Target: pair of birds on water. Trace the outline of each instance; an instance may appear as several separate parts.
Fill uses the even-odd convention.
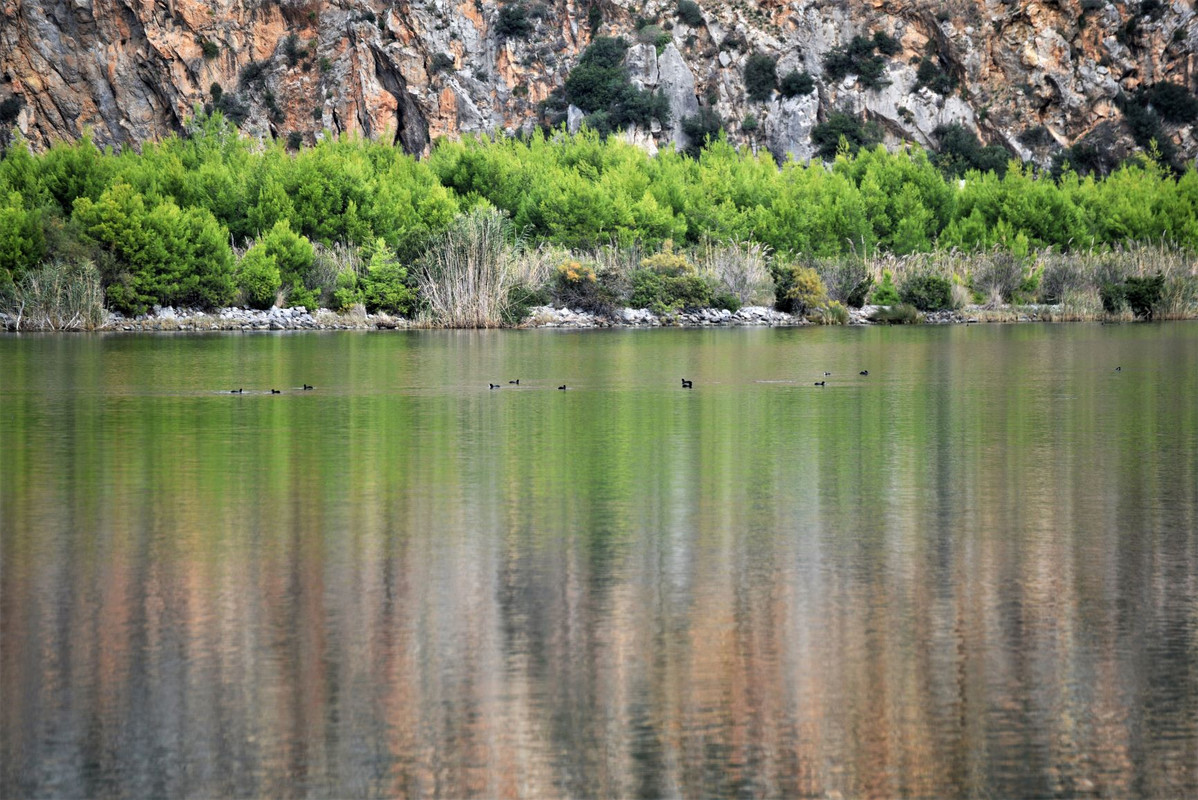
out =
[[[501,388],[500,384],[489,383],[489,389],[493,390]],[[513,385],[520,386],[520,379],[517,379],[508,381],[509,385]],[[567,391],[567,385],[561,385],[556,388],[562,391]]]
[[[305,383],[302,387],[303,392],[304,391],[314,390],[314,386]],[[244,394],[244,388],[237,388],[239,389],[230,390],[230,393],[235,394]],[[270,394],[274,395],[278,394],[282,394],[282,390],[270,389]]]
[[[826,379],[821,381],[814,382],[814,385],[822,387],[826,385]],[[866,370],[861,370],[858,374],[862,376],[868,376],[870,371]],[[826,371],[823,373],[825,377],[833,375],[832,373]]]

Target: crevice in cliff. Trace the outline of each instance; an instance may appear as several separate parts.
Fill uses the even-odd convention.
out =
[[[384,52],[372,44],[371,49],[375,64],[375,74],[381,86],[396,99],[397,124],[393,144],[400,144],[408,154],[420,155],[425,151],[429,143],[428,124],[415,102],[407,90],[406,80]]]

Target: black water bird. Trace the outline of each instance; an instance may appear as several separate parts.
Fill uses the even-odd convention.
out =
[[[237,394],[242,394],[244,390],[241,388],[233,390],[230,390],[230,393]]]
[[[682,388],[687,388],[685,389],[693,388],[693,381],[683,378],[681,380]]]
[[[309,385],[305,383],[302,387],[304,391],[312,390],[315,388],[311,385]]]
[[[566,391],[567,387],[566,385],[561,385],[558,388],[558,390]]]
[[[1114,370],[1116,372],[1121,372],[1121,366],[1117,366]]]
[[[823,387],[827,383],[824,381],[820,381],[813,384],[816,386]]]
[[[830,372],[825,371],[823,374],[825,377],[830,376],[833,374]]]
[[[514,379],[516,380],[509,380],[509,384],[515,385],[519,385],[520,384],[520,380],[518,379]]]
[[[867,370],[863,370],[859,372],[859,375],[866,376],[870,375],[868,370]]]
[[[273,389],[273,387],[270,391],[271,395],[277,394],[281,394],[281,390]]]
[[[489,389],[493,390],[495,389],[502,388],[497,384],[489,383]]]

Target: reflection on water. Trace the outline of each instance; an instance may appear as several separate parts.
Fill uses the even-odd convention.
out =
[[[1196,796],[1198,780],[1198,326],[1168,325],[825,330],[468,333],[0,338],[0,635],[0,792],[4,797],[325,796],[559,797],[708,796]],[[316,391],[248,394],[308,382]]]

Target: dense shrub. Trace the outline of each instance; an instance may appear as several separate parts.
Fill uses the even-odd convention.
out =
[[[0,190],[0,283],[7,285],[12,281],[18,281],[23,273],[36,267],[45,256],[46,246],[40,210],[26,210],[23,195],[16,191],[5,193]]]
[[[809,73],[793,70],[780,79],[779,90],[784,97],[789,98],[812,93],[815,88],[814,80]]]
[[[628,46],[622,38],[599,37],[591,43],[581,57],[578,65],[567,76],[564,88],[564,100],[590,113],[587,125],[603,134],[635,124],[648,125],[654,118],[666,124],[669,120],[669,103],[662,93],[639,89],[632,85],[627,70],[623,65],[623,58]]]
[[[689,142],[686,152],[693,157],[697,157],[699,153],[709,141],[715,140],[724,129],[724,122],[722,118],[715,110],[708,107],[703,107],[696,114],[682,118],[681,124],[682,130]]]
[[[924,86],[941,95],[950,95],[956,86],[956,80],[943,66],[938,55],[934,54],[922,56],[917,70],[916,81],[916,87]]]
[[[833,112],[826,121],[813,126],[811,134],[811,142],[816,145],[817,154],[826,161],[836,157],[842,139],[847,143],[849,152],[855,152],[863,147],[869,147],[881,141],[881,132],[873,123],[863,123],[860,119],[841,112]]]
[[[774,278],[776,295],[775,306],[778,310],[799,315],[803,315],[827,303],[828,297],[826,288],[818,273],[811,267],[795,263],[775,262],[771,269]]]
[[[900,288],[900,298],[903,303],[911,305],[921,311],[937,311],[950,309],[953,305],[952,284],[948,279],[936,275],[926,274],[919,274],[909,277]]]
[[[770,99],[776,87],[777,82],[776,65],[777,59],[761,53],[753,53],[747,60],[745,70],[746,91],[750,100],[758,102],[764,102]]]
[[[1198,99],[1182,85],[1170,82],[1159,82],[1143,88],[1137,92],[1136,99],[1141,105],[1150,105],[1162,119],[1168,122],[1180,124],[1187,124],[1198,120]]]
[[[84,233],[98,247],[99,263],[110,307],[126,313],[141,314],[154,304],[209,308],[226,305],[234,296],[233,259],[227,233],[207,210],[199,208],[181,208],[169,200],[151,208],[129,184],[118,184],[104,192],[96,202],[83,196],[75,202],[74,219]]]
[[[307,278],[315,258],[313,247],[307,238],[292,231],[288,220],[281,219],[257,242],[256,247],[262,247],[264,252],[275,259],[283,286],[289,290],[289,300],[291,305],[315,305],[308,292]]]
[[[522,2],[514,2],[503,6],[500,10],[495,28],[496,34],[502,37],[511,38],[522,38],[528,36],[532,31],[534,26],[528,15],[528,11]]]
[[[849,44],[835,48],[825,56],[824,65],[825,73],[830,80],[837,81],[851,74],[856,74],[863,88],[875,90],[885,87],[890,82],[884,78],[885,66],[885,59],[874,51],[879,50],[885,55],[896,53],[898,47],[890,45],[894,40],[880,32],[872,39],[860,35],[853,37]]]
[[[694,274],[673,276],[661,274],[648,269],[638,269],[631,274],[631,294],[629,300],[630,306],[636,308],[646,308],[658,314],[669,314],[685,309],[711,307],[713,295],[711,287],[700,277]]]
[[[641,260],[639,268],[632,273],[630,280],[631,294],[628,302],[635,308],[647,308],[659,314],[669,314],[683,309],[711,307],[715,293],[710,284],[697,274],[694,266],[682,255],[673,251],[671,242],[667,241],[660,253]]]
[[[700,5],[692,0],[680,0],[677,7],[677,15],[680,20],[692,28],[698,28],[704,24],[704,19]]]
[[[1125,286],[1121,283],[1107,282],[1101,285],[1099,289],[1099,296],[1104,311],[1109,314],[1118,314],[1126,308],[1127,302]]]
[[[619,305],[619,297],[612,284],[612,276],[606,273],[600,273],[591,265],[569,260],[558,266],[554,274],[553,283],[553,294],[556,301],[566,308],[578,309],[601,316],[610,317],[614,315]]]
[[[1130,277],[1126,279],[1124,289],[1124,296],[1133,313],[1137,317],[1151,321],[1160,305],[1163,295],[1165,280],[1163,275],[1157,275],[1146,277]]]
[[[1010,155],[1006,149],[1000,146],[982,146],[975,134],[957,123],[945,126],[939,126],[932,132],[939,139],[939,150],[932,158],[932,162],[948,176],[961,177],[971,170],[986,171],[992,172],[1001,177],[1006,171]]]

